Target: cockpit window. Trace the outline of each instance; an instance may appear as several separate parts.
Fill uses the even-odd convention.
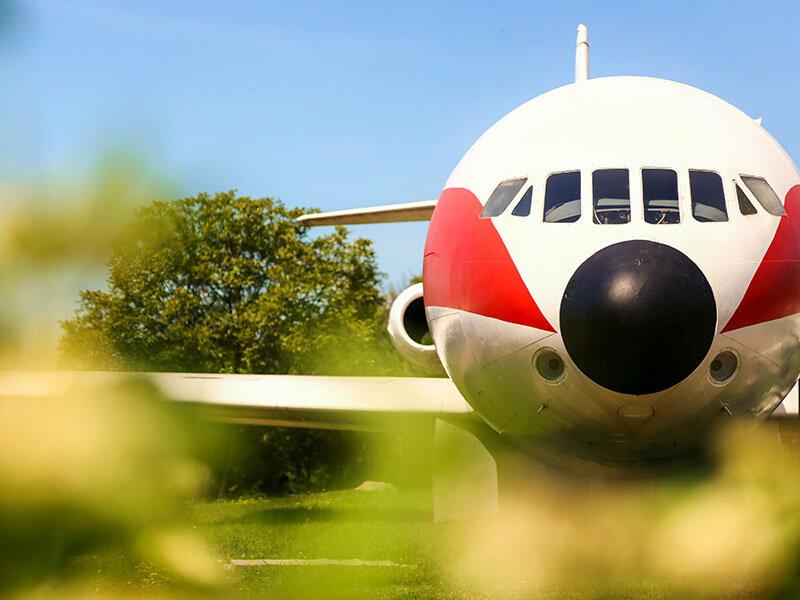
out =
[[[752,215],[757,213],[756,209],[747,197],[745,193],[739,185],[736,182],[735,185],[739,209],[742,215]]]
[[[543,214],[544,221],[550,223],[557,223],[576,222],[581,216],[581,176],[580,171],[569,172],[553,174],[548,177],[546,184]]]
[[[645,222],[653,224],[676,224],[680,222],[678,186],[677,174],[674,170],[666,169],[642,169],[642,177],[644,212]]]
[[[492,193],[485,206],[480,216],[483,218],[496,217],[503,213],[525,183],[527,178],[520,178],[502,181]]]
[[[528,216],[531,211],[532,197],[533,189],[531,185],[528,188],[512,211],[512,216]]]
[[[750,190],[757,200],[768,213],[775,216],[787,216],[785,210],[779,198],[766,180],[760,177],[746,176],[742,174],[741,179]]]
[[[630,196],[629,173],[627,169],[605,169],[594,171],[592,175],[593,189],[593,217],[594,223],[607,224],[621,224],[630,222]]]
[[[701,222],[720,222],[728,220],[723,187],[721,177],[715,172],[696,170],[689,170],[690,181],[692,212],[694,218]]]

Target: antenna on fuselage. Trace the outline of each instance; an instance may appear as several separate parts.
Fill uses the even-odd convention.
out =
[[[576,49],[575,68],[575,82],[578,83],[589,79],[589,51],[588,30],[585,25],[580,24],[577,29]]]

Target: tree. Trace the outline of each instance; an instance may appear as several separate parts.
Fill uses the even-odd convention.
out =
[[[211,196],[204,194],[172,202],[157,202],[139,211],[125,239],[115,245],[109,264],[108,291],[83,290],[75,317],[62,323],[61,354],[65,363],[72,367],[172,371],[246,373],[383,373],[398,366],[384,333],[386,303],[379,287],[381,277],[370,241],[350,238],[343,227],[328,235],[313,237],[295,219],[305,210],[288,208],[272,198],[253,199],[230,192]]]
[[[138,212],[127,234],[114,247],[109,263],[108,290],[83,290],[75,317],[62,323],[61,357],[66,366],[74,368],[240,373],[379,374],[409,372],[394,353],[385,331],[386,301],[378,287],[382,279],[370,241],[350,238],[343,227],[328,235],[310,236],[306,227],[296,222],[303,209],[288,209],[274,198],[253,199],[230,193],[204,194],[171,202],[156,202]],[[245,429],[246,464],[242,465],[241,454],[221,480],[225,490],[293,491],[327,485],[333,476],[331,456],[350,457],[364,442],[341,432],[258,430]]]

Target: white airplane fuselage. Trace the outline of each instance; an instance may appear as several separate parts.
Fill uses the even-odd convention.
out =
[[[685,452],[712,424],[735,415],[767,415],[781,403],[800,375],[800,171],[759,122],[718,98],[687,85],[644,77],[612,77],[579,81],[537,97],[505,116],[477,141],[452,172],[433,212],[425,247],[423,277],[426,316],[441,364],[470,405],[495,431],[558,462],[584,460],[611,464],[649,462]]]

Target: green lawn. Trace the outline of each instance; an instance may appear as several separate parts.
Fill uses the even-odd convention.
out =
[[[298,599],[321,598],[461,599],[516,598],[588,599],[601,598],[636,598],[655,599],[672,597],[667,588],[644,581],[623,582],[601,589],[560,587],[534,590],[520,580],[508,589],[498,590],[467,583],[452,575],[450,558],[461,551],[469,525],[432,522],[429,493],[341,491],[297,496],[197,503],[188,507],[187,515],[192,531],[205,541],[215,553],[222,579],[221,584],[207,588],[186,587],[152,566],[115,551],[83,557],[65,577],[66,582],[78,575],[78,588],[56,581],[50,591],[60,598],[70,592],[76,598],[87,596],[123,598],[200,597],[215,599],[228,597]],[[231,559],[349,559],[392,560],[403,567],[294,566],[229,567]]]
[[[185,587],[152,565],[138,561],[121,551],[111,550],[83,557],[47,588],[57,596],[70,595],[81,597],[88,591],[100,597],[226,597],[267,598],[444,598],[485,597],[466,593],[446,580],[439,567],[442,534],[446,537],[458,526],[432,523],[429,494],[425,492],[362,492],[353,490],[295,496],[196,503],[187,507],[187,516],[192,532],[205,541],[215,555],[222,578],[222,584],[208,588]],[[403,567],[295,566],[229,567],[231,559],[354,559],[391,560]]]
[[[204,537],[223,560],[271,558],[390,560],[409,567],[280,566],[235,568],[226,576],[231,587],[247,597],[307,598],[311,597],[428,598],[460,597],[456,592],[446,590],[437,571],[436,541],[437,527],[432,522],[427,495],[390,492],[366,492],[347,491],[281,498],[205,503],[194,506],[193,522],[197,532]]]
[[[595,502],[589,514],[581,514],[569,497],[560,497],[560,509],[548,508],[540,520],[526,521],[524,515],[485,522],[483,530],[474,523],[432,523],[429,494],[422,492],[361,492],[352,490],[286,497],[203,502],[187,505],[183,524],[209,547],[214,557],[207,571],[218,573],[219,581],[212,585],[186,584],[158,567],[134,557],[129,546],[83,556],[46,585],[43,593],[32,598],[96,597],[113,598],[335,598],[449,599],[521,598],[595,600],[613,598],[795,598],[796,535],[790,534],[790,544],[770,542],[791,562],[777,561],[783,572],[770,567],[761,571],[769,580],[734,582],[751,563],[736,558],[760,542],[759,534],[775,535],[758,520],[754,530],[740,532],[741,525],[731,525],[736,514],[725,513],[723,521],[713,521],[724,505],[716,502],[691,528],[689,542],[702,545],[701,561],[711,552],[729,557],[727,566],[712,561],[697,571],[695,562],[682,563],[685,575],[652,580],[653,567],[641,556],[629,554],[652,526],[649,514],[636,516],[636,505],[648,502],[647,496],[608,495],[614,506]],[[389,560],[404,566],[279,566],[229,567],[232,559],[342,559]],[[543,490],[526,498],[524,513],[537,514],[537,505],[545,504]],[[193,562],[192,552],[171,548],[172,554]],[[671,498],[665,511],[671,515],[682,498]],[[725,538],[725,546],[703,546],[707,541]],[[725,492],[721,502],[736,500],[735,494]],[[640,517],[640,525],[625,525]],[[679,546],[690,554],[691,546]],[[546,579],[553,572],[559,579]],[[738,547],[731,555],[728,546]]]

